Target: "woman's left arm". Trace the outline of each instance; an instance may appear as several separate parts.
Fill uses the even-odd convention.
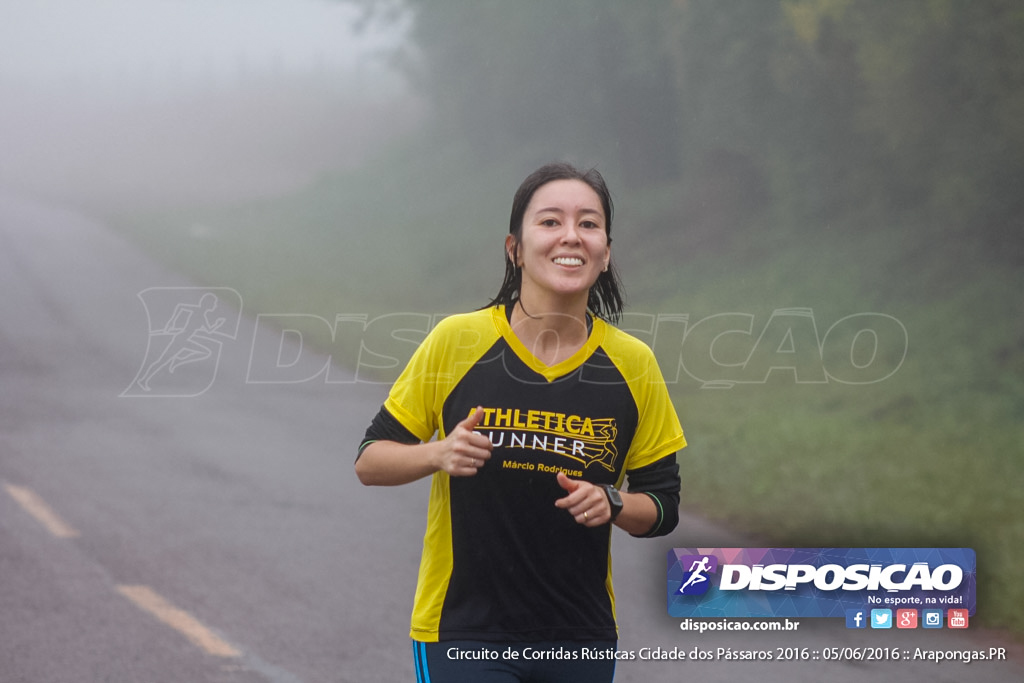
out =
[[[629,492],[619,492],[623,507],[614,520],[607,492],[603,487],[585,481],[572,479],[560,472],[557,476],[557,482],[568,494],[555,502],[556,506],[568,511],[578,523],[590,527],[600,526],[611,521],[632,535],[643,537],[663,536],[671,532],[678,523],[681,484],[676,457],[673,453],[649,465],[628,472]]]
[[[659,511],[658,506],[653,498],[644,493],[620,492],[623,505],[622,510],[614,520],[615,524],[632,535],[637,536],[646,536],[659,521]]]
[[[606,488],[581,480],[571,479],[562,473],[556,475],[559,484],[568,494],[557,500],[555,504],[573,516],[577,523],[591,528],[612,522],[634,536],[653,536],[666,534],[674,528],[678,519],[679,484],[678,469],[673,454],[650,466],[630,473],[630,492],[617,492],[623,505],[619,514],[612,521],[612,508]]]

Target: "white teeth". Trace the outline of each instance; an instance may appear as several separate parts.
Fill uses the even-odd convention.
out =
[[[578,258],[563,257],[553,259],[556,264],[570,266],[583,266],[583,260]]]

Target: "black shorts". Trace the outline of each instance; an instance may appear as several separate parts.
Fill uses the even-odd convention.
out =
[[[563,641],[532,643],[499,643],[475,641],[448,641],[429,643],[413,641],[413,649],[417,683],[566,683],[611,683],[615,670],[616,641]]]

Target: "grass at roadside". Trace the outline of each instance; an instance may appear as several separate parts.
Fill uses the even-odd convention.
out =
[[[1020,566],[1024,566],[1024,346],[1024,274],[965,239],[955,246],[911,225],[886,230],[750,231],[724,247],[681,253],[668,233],[628,231],[658,213],[628,195],[619,197],[621,212],[616,244],[634,312],[687,314],[691,332],[699,321],[729,313],[733,322],[749,320],[750,332],[721,338],[713,352],[696,342],[658,357],[669,372],[682,360],[685,369],[671,386],[691,444],[683,456],[684,506],[729,523],[773,544],[804,546],[966,546],[978,550],[979,622],[1024,633],[1024,618],[1015,606],[1024,603]],[[333,176],[293,199],[245,206],[184,209],[159,215],[121,216],[117,223],[152,251],[204,284],[235,287],[243,294],[248,312],[309,313],[332,319],[337,312],[450,312],[482,305],[497,286],[510,193],[522,175],[520,164],[480,169],[453,152],[446,156],[408,154],[373,169]],[[817,343],[842,318],[863,313],[885,315],[906,331],[905,347],[896,335],[880,339],[878,357],[846,337],[823,349],[796,335],[756,348],[775,311],[796,308],[813,324]],[[893,373],[863,384],[799,381],[792,370],[769,368],[795,357],[808,378],[822,379],[821,369],[889,364]],[[701,388],[700,379],[741,378],[732,388]],[[742,362],[757,349],[753,369],[724,364]]]
[[[810,546],[974,547],[978,553],[979,621],[1024,633],[1024,620],[1013,606],[1024,598],[1020,584],[1024,534],[1024,331],[1022,319],[1024,272],[999,263],[975,244],[941,245],[916,230],[895,230],[810,236],[775,251],[739,276],[724,263],[706,263],[680,278],[680,293],[667,310],[687,306],[692,319],[725,311],[755,312],[754,339],[775,309],[790,306],[809,307],[823,339],[829,326],[848,314],[881,313],[896,318],[907,331],[905,359],[876,357],[882,367],[899,367],[892,375],[871,384],[797,383],[791,370],[773,371],[764,384],[737,385],[730,389],[679,388],[679,400],[693,443],[684,460],[688,476],[684,505],[729,521],[773,543]],[[822,362],[827,370],[849,346],[823,349]],[[879,352],[896,343],[899,338],[881,338]],[[738,343],[746,354],[754,340],[739,336]],[[728,346],[716,350],[728,358]]]

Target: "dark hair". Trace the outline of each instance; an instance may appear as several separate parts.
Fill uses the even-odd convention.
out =
[[[613,202],[603,176],[594,168],[583,171],[567,163],[549,163],[532,172],[521,184],[515,194],[510,215],[509,232],[513,236],[517,248],[521,240],[523,219],[527,208],[536,191],[547,183],[558,180],[577,180],[586,184],[598,195],[604,211],[607,242],[611,244],[611,231],[613,215]],[[623,305],[622,286],[613,263],[609,261],[608,269],[600,273],[596,282],[590,288],[587,305],[596,316],[616,323],[621,316]],[[518,300],[522,279],[521,269],[516,267],[506,250],[504,279],[498,293],[488,306],[503,305],[512,306]]]

